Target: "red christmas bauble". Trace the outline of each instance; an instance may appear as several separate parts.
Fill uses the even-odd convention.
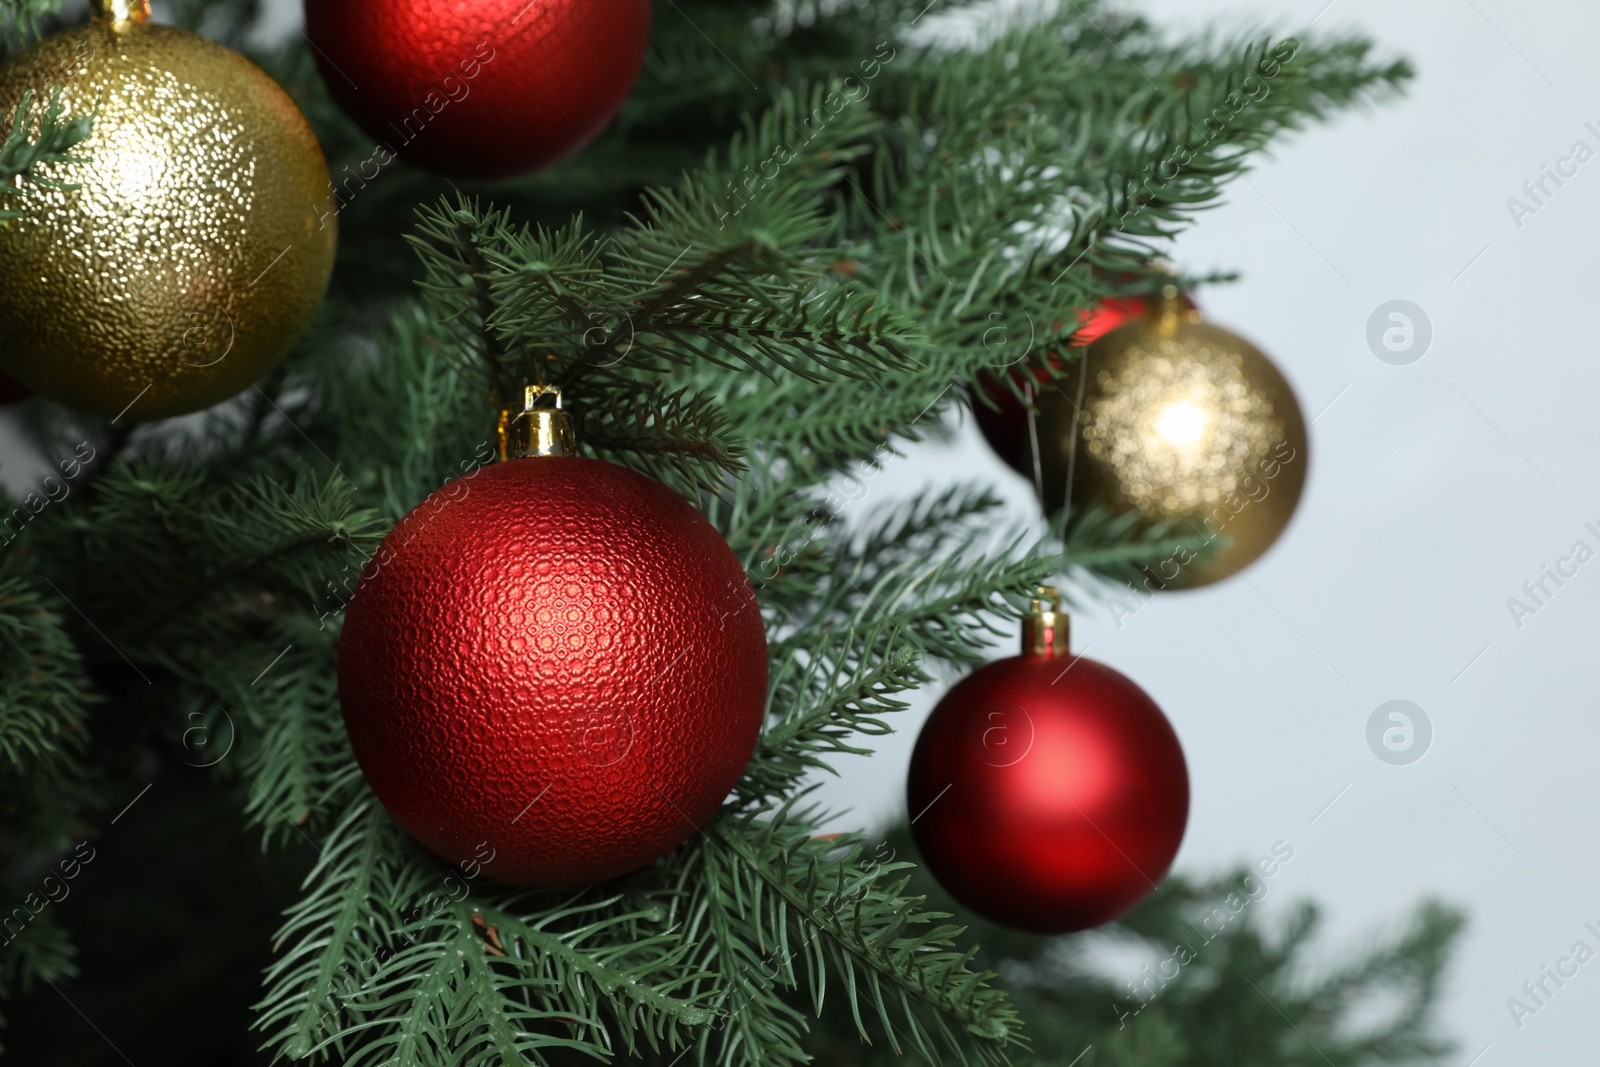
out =
[[[1034,476],[1033,449],[1029,434],[1027,409],[1008,385],[998,377],[986,373],[979,376],[977,387],[995,406],[976,400],[971,405],[977,427],[996,454],[1011,467],[1030,479]],[[1079,326],[1073,337],[1073,347],[1085,347],[1113,329],[1144,317],[1149,299],[1143,295],[1104,298],[1096,308],[1083,310],[1079,316]],[[1055,377],[1042,366],[1027,371],[1011,371],[1011,379],[1020,386],[1031,372],[1035,388],[1072,388],[1076,379]],[[1048,358],[1058,372],[1062,364],[1059,356],[1051,354]]]
[[[411,162],[448,176],[478,178],[508,176],[546,165],[581,148],[611,120],[627,96],[637,76],[648,40],[650,0],[305,0],[306,33],[331,95],[368,135]]]
[[[909,772],[908,805],[914,838],[929,870],[958,901],[993,922],[1022,930],[1054,934],[1086,929],[1119,917],[1150,892],[1167,872],[1184,835],[1189,803],[1188,773],[1179,741],[1161,710],[1137,684],[1107,665],[1065,653],[1065,640],[983,667],[955,686],[934,709],[916,743]]]
[[[348,607],[339,652],[339,693],[351,746],[373,792],[402,826],[430,849],[455,863],[493,853],[484,868],[491,877],[536,886],[573,886],[610,878],[645,866],[688,838],[717,811],[747,765],[763,721],[767,682],[766,640],[759,609],[740,562],[710,523],[666,486],[619,466],[577,456],[546,456],[501,462],[435,491],[389,533]]]

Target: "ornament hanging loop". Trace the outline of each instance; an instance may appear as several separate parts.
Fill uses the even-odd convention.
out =
[[[577,451],[575,425],[572,415],[562,409],[562,393],[558,387],[537,384],[525,387],[524,409],[511,417],[506,425],[504,457],[509,459],[571,455]]]
[[[113,30],[121,32],[136,24],[143,23],[150,19],[151,12],[149,0],[92,0],[92,9],[95,17],[100,20],[109,21]]]
[[[1038,586],[1028,612],[1023,616],[1022,637],[1022,656],[1051,658],[1068,654],[1070,643],[1070,619],[1062,610],[1062,599],[1058,590],[1050,586]]]

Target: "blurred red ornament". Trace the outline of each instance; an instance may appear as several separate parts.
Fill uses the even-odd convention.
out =
[[[1086,929],[1116,919],[1152,891],[1166,873],[1181,843],[1188,815],[1189,783],[1182,748],[1167,718],[1139,686],[1112,668],[1067,652],[1066,622],[1054,590],[1045,590],[1024,624],[1024,655],[988,664],[955,686],[936,707],[916,742],[909,773],[908,804],[914,838],[928,869],[959,902],[995,923],[1022,930],[1055,934]]]
[[[971,406],[978,428],[996,454],[1011,467],[1030,479],[1034,476],[1033,449],[1028,427],[1028,411],[1007,383],[994,375],[984,374],[979,377],[977,387],[997,405],[993,407],[976,398]],[[1073,337],[1072,347],[1085,347],[1113,329],[1144,317],[1149,299],[1146,295],[1104,298],[1096,308],[1083,310],[1079,315],[1079,326]],[[1028,371],[1013,370],[1011,379],[1020,384],[1026,382],[1026,374],[1031,373],[1035,388],[1075,388],[1075,379],[1052,378],[1051,373],[1041,366]],[[1064,364],[1052,353],[1048,358],[1057,370]],[[1185,295],[1185,302],[1192,306],[1192,301]]]
[[[650,0],[305,0],[306,33],[330,94],[371,138],[410,161],[450,177],[505,177],[547,165],[581,148],[611,120],[627,96],[640,69],[649,34]],[[375,152],[368,180],[388,161]]]
[[[684,841],[716,813],[749,761],[763,721],[767,683],[766,640],[759,609],[740,562],[709,522],[666,486],[617,465],[560,453],[571,448],[568,431],[544,436],[554,455],[514,448],[512,458],[445,486],[414,509],[385,539],[348,608],[339,651],[339,693],[352,749],[374,793],[401,825],[431,850],[456,863],[492,855],[483,868],[491,877],[536,886],[574,886],[615,877],[646,865]],[[531,405],[528,413],[546,421],[566,414]]]

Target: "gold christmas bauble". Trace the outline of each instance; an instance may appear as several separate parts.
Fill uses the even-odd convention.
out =
[[[9,118],[28,89],[38,105],[60,84],[67,115],[92,115],[92,134],[72,151],[88,161],[37,165],[38,176],[76,188],[30,186],[4,203],[22,216],[0,224],[0,367],[34,391],[85,412],[150,420],[199,410],[241,391],[284,358],[323,298],[332,267],[336,240],[330,179],[317,140],[292,100],[266,73],[238,54],[185,30],[147,23],[147,0],[110,0],[88,24],[47,38],[0,67],[0,114]]]
[[[1185,550],[1146,569],[1152,588],[1193,588],[1236,574],[1264,553],[1288,525],[1303,491],[1308,459],[1307,433],[1301,410],[1286,380],[1266,356],[1237,335],[1206,323],[1170,286],[1143,320],[1110,331],[1087,349],[1081,370],[1082,396],[1078,397],[1079,376],[1069,374],[1040,396],[1038,425],[1045,509],[1054,513],[1069,499],[1074,508],[1100,503],[1120,512],[1135,509],[1151,522],[1173,521],[1176,531],[1204,542],[1198,555]]]

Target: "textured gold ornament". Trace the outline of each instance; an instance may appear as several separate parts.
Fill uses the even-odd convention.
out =
[[[73,151],[88,162],[40,165],[39,175],[78,189],[34,188],[5,200],[21,217],[0,225],[0,366],[38,393],[86,412],[148,420],[199,410],[239,392],[282,360],[308,324],[329,282],[336,241],[330,180],[318,143],[293,101],[267,74],[241,56],[189,31],[147,23],[146,0],[110,0],[89,23],[43,40],[0,67],[0,114],[10,116],[27,89],[43,100],[60,84],[67,115],[93,115],[93,133]]]
[[[1120,511],[1136,509],[1151,521],[1168,521],[1206,541],[1209,550],[1196,557],[1184,551],[1148,569],[1154,587],[1187,588],[1205,585],[1234,574],[1263,554],[1286,528],[1301,498],[1309,451],[1303,416],[1288,383],[1265,355],[1237,335],[1201,321],[1198,311],[1183,305],[1176,287],[1168,287],[1144,320],[1113,330],[1087,348],[1080,403],[1075,392],[1080,377],[1069,374],[1040,397],[1038,423],[1045,506],[1053,513],[1069,498],[1075,508],[1099,503]]]

